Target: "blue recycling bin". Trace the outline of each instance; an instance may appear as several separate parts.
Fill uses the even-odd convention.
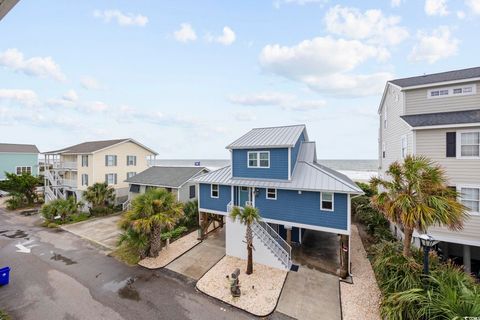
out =
[[[0,269],[0,286],[3,286],[8,284],[9,282],[9,274],[11,269],[9,267],[5,267]]]

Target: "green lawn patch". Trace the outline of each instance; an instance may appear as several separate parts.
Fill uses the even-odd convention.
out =
[[[116,250],[110,253],[110,255],[120,261],[132,266],[135,265],[141,260],[138,251],[134,248],[130,246],[126,243],[121,244]]]

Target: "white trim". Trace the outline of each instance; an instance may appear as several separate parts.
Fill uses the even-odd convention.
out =
[[[345,230],[333,228],[325,227],[310,225],[299,223],[279,220],[264,218],[263,217],[260,219],[266,222],[279,224],[284,225],[290,225],[293,227],[302,228],[312,230],[320,231],[339,234],[350,235],[350,231],[349,230]]]
[[[247,151],[247,168],[260,169],[269,169],[270,167],[270,151],[266,150],[262,150],[258,151]],[[261,162],[260,155],[262,153],[267,153],[268,155],[268,166],[260,166],[260,160]],[[250,159],[249,155],[251,154],[257,154],[257,160],[256,158],[257,166],[250,166],[250,162],[249,164]]]
[[[31,166],[16,166],[15,169],[15,174],[18,175],[19,175],[18,172],[18,168],[22,168],[21,173],[19,174],[23,174],[24,173],[23,168],[30,168],[30,173],[32,176],[33,172],[33,167]],[[25,173],[28,173],[28,170],[26,170]]]
[[[475,95],[476,93],[476,84],[475,83],[461,86],[438,87],[432,88],[427,90],[427,99],[435,99],[453,97],[460,96]],[[470,88],[471,92],[463,92],[465,88]],[[460,93],[455,93],[453,92],[458,89],[460,89],[463,91]],[[438,90],[439,94],[434,96],[431,95],[432,92],[437,92]],[[440,91],[446,91],[447,93],[443,95],[440,95]]]
[[[180,187],[177,187],[165,185],[157,185],[146,183],[140,183],[128,181],[124,180],[123,182],[127,182],[129,185],[132,184],[146,186],[148,186],[160,188],[180,189]]]
[[[454,80],[450,81],[438,82],[431,83],[413,86],[401,87],[401,90],[410,90],[424,88],[440,86],[452,85],[462,83],[471,82],[475,82],[480,81],[480,77],[476,77],[478,78],[473,78]]]
[[[199,208],[199,212],[203,212],[215,214],[226,215],[224,216],[228,215],[228,212],[221,211],[208,209],[203,208]]]
[[[456,184],[456,188],[459,195],[459,202],[462,203],[461,200],[462,202],[461,194],[462,196],[461,189],[464,188],[479,189],[479,193],[480,191],[480,184],[476,185],[477,184]],[[473,216],[480,216],[480,210],[479,208],[479,212],[472,211],[468,211],[469,214]],[[468,199],[465,201],[476,201],[473,199]],[[479,200],[479,206],[480,204],[480,198]]]
[[[292,166],[291,161],[291,149],[289,146],[288,151],[288,180],[291,180],[291,164]]]
[[[190,182],[196,184],[198,184],[198,182],[194,181],[191,180],[197,176],[210,172],[210,170],[205,167],[202,167],[202,170],[201,170],[193,175],[184,182],[177,188],[181,188],[186,184]],[[205,170],[206,170],[206,172],[202,172]]]
[[[462,148],[461,141],[461,135],[467,133],[478,133],[480,136],[480,129],[476,129],[478,130],[460,130],[456,132],[456,149],[457,147],[456,154],[456,158],[459,159],[480,159],[480,152],[478,156],[462,156],[461,153],[461,146]],[[479,147],[480,149],[480,145],[479,143]]]
[[[219,191],[220,189],[219,184],[210,184],[210,197],[213,198],[219,198]],[[217,196],[213,196],[213,187],[214,185],[217,186]]]
[[[479,127],[480,125],[480,123],[476,122],[478,123],[473,123],[455,124],[435,125],[427,126],[423,126],[413,127],[409,125],[414,131],[417,130],[427,130],[434,129],[453,128],[462,128],[475,127]],[[404,120],[407,125],[409,124]]]
[[[277,200],[277,189],[275,188],[265,188],[266,195],[266,199],[269,200]],[[275,194],[276,195],[272,198],[268,197],[268,191],[269,189],[273,189]]]
[[[412,154],[415,155],[416,155],[416,144],[417,146],[416,137],[416,131],[412,131]]]
[[[326,211],[333,212],[334,210],[334,201],[335,193],[331,192],[320,192],[320,210],[322,211]],[[332,207],[333,208],[329,209],[323,208],[323,194],[325,193],[330,193],[332,196],[332,201],[331,199]]]
[[[400,151],[401,159],[405,159],[408,154],[408,138],[406,134],[405,134],[401,136],[401,142],[400,140],[401,149]],[[405,147],[405,155],[404,152],[404,148]],[[404,142],[405,142],[405,146],[404,146]]]

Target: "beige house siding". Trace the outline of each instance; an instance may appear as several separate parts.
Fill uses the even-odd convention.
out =
[[[476,94],[459,96],[453,96],[429,99],[427,98],[428,90],[435,87],[433,86],[429,88],[410,90],[405,91],[406,107],[405,114],[417,114],[454,111],[460,111],[476,109],[480,109],[480,82],[476,82]],[[438,86],[438,88],[445,87],[456,87],[454,86]],[[466,83],[459,86],[465,85],[469,85]]]

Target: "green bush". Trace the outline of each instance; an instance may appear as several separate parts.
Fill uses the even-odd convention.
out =
[[[174,240],[178,238],[184,234],[188,229],[188,228],[184,226],[180,226],[170,231],[162,233],[161,238],[163,241],[167,241],[165,240],[168,239]]]
[[[99,217],[106,216],[112,214],[114,211],[114,209],[112,205],[108,205],[108,206],[101,207],[103,206],[94,207],[90,208],[89,211],[92,216]]]
[[[190,229],[194,228],[199,226],[199,219],[198,202],[194,200],[195,201],[190,201],[184,204],[183,210],[184,214],[184,216],[180,219],[178,224],[176,225],[179,226],[184,226]]]
[[[79,207],[83,205],[81,202],[77,202],[74,197],[70,197],[67,199],[57,199],[47,204],[44,204],[40,210],[40,212],[45,219],[50,222],[62,223],[69,222],[73,215],[77,215]]]
[[[0,320],[11,320],[11,317],[4,311],[0,309]]]
[[[9,199],[6,200],[6,208],[9,210],[15,210],[26,206],[27,204],[26,200],[22,195],[18,194],[12,194]]]

